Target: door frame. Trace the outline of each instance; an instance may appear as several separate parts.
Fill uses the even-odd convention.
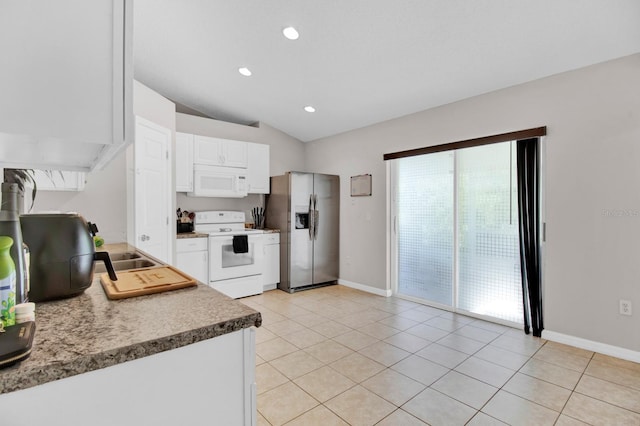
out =
[[[521,329],[522,325],[497,318],[478,314],[456,308],[457,304],[456,299],[453,307],[398,293],[398,247],[397,220],[398,212],[397,197],[398,169],[397,164],[398,160],[386,161],[387,190],[387,290],[392,296],[463,315]],[[546,145],[546,136],[539,136],[539,185],[540,195],[539,204],[540,228],[541,232],[540,239],[540,270],[541,290],[544,304],[544,298],[546,283],[545,277],[546,255],[546,167],[547,150]],[[457,250],[454,250],[454,269],[455,281],[457,282],[458,267],[457,262]],[[457,186],[454,181],[454,196],[457,197]],[[454,243],[457,248],[457,231],[454,235]],[[457,298],[457,291],[455,284],[453,297]],[[453,166],[457,169],[457,156]],[[457,211],[454,220],[457,228]]]

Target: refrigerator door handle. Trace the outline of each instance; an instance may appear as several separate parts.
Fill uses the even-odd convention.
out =
[[[317,239],[317,235],[319,223],[319,212],[317,209],[317,196],[315,193],[313,196],[313,213],[314,211],[313,218],[314,238],[312,239],[316,240]]]
[[[310,194],[309,198],[308,221],[309,235],[309,239],[312,240],[314,239],[314,213],[313,198],[313,194]]]

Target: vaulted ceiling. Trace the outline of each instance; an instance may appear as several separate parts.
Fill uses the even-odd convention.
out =
[[[136,0],[134,20],[134,62],[136,79],[174,101],[217,119],[244,124],[262,121],[303,141],[313,140],[547,76],[640,52],[640,0],[236,0]],[[282,28],[294,26],[299,31],[299,39],[294,41],[284,38]],[[252,75],[246,78],[237,71],[242,67],[250,68]],[[316,108],[315,113],[306,112],[303,108],[310,105]]]

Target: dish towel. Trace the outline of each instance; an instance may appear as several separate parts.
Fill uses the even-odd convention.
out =
[[[234,236],[233,237],[233,249],[234,253],[238,254],[241,253],[248,253],[249,249],[248,242],[248,236],[246,235],[236,235]]]

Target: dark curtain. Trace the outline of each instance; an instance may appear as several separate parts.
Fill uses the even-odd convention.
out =
[[[543,327],[540,256],[539,167],[539,138],[534,138],[517,140],[517,177],[518,199],[519,229],[520,252],[523,295],[524,321],[524,331],[528,335],[532,327],[534,336],[540,337]]]

